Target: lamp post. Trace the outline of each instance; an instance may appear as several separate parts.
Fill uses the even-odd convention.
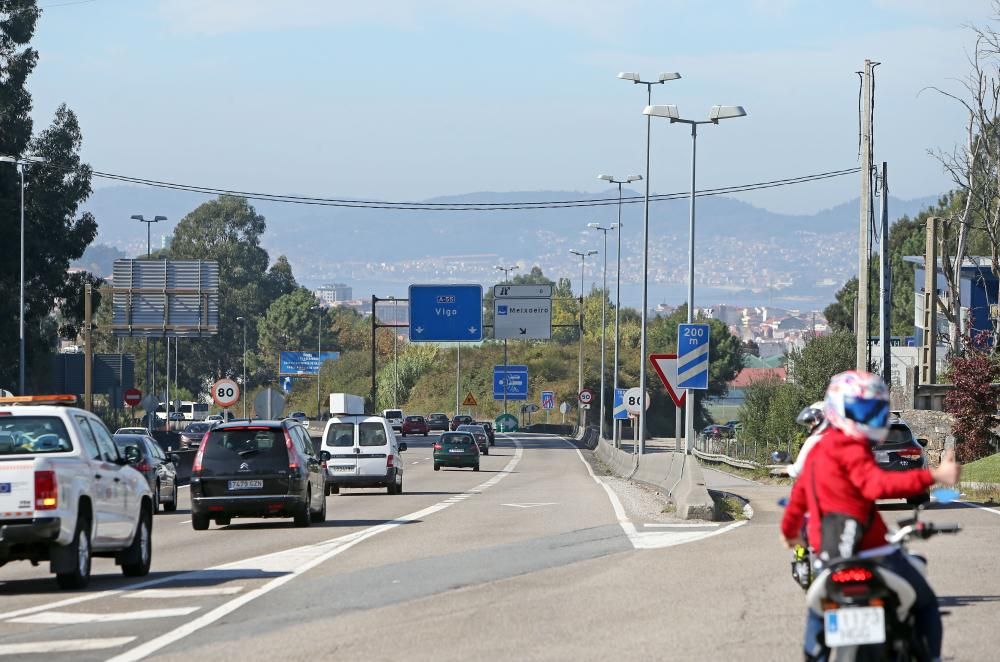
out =
[[[19,395],[25,395],[25,326],[24,322],[25,308],[25,190],[24,170],[25,161],[11,156],[0,156],[0,161],[15,164],[18,170],[20,181],[20,265],[19,324]]]
[[[324,309],[322,305],[315,305],[310,307],[310,311],[317,311],[317,357],[318,365],[316,379],[317,414],[316,421],[322,420],[321,413],[320,378],[322,363],[322,352],[321,337],[322,321]]]
[[[578,393],[583,390],[583,344],[584,322],[583,303],[584,305],[584,287],[585,261],[587,257],[597,254],[597,251],[592,250],[585,253],[570,249],[570,253],[581,257],[581,288],[579,300],[580,304],[579,315],[579,361],[578,384]],[[580,424],[582,426],[584,419],[581,408],[578,418]]]
[[[694,322],[694,276],[695,230],[696,168],[696,149],[697,127],[702,124],[718,124],[719,120],[746,116],[746,112],[742,106],[728,106],[716,105],[711,108],[708,120],[693,120],[680,118],[676,105],[648,105],[643,112],[649,119],[654,116],[667,119],[671,122],[691,125],[691,172],[689,202],[688,280],[687,297],[687,323]],[[694,393],[693,389],[687,389],[685,408],[685,436],[686,452],[690,453],[693,447],[694,431],[694,414],[695,408]]]
[[[393,407],[398,409],[398,333],[396,329],[398,322],[398,302],[394,296],[388,297],[393,303],[393,359],[394,357],[393,366],[394,381],[393,390]]]
[[[136,214],[129,217],[133,220],[137,220],[147,225],[147,261],[151,256],[151,224],[154,223],[167,220],[167,216],[157,215],[151,220],[146,220],[142,214]],[[149,338],[147,337],[145,342],[146,352],[146,387],[151,393],[155,394],[155,384],[150,383],[156,378],[151,376],[151,367],[149,357]],[[169,407],[167,407],[167,417],[169,422]],[[153,370],[156,370],[154,365]]]
[[[507,386],[506,381],[507,377],[508,355],[507,338],[504,338],[504,377],[503,408],[505,416],[508,412],[507,407]],[[513,271],[519,268],[519,265],[512,265],[508,267],[498,265],[494,268],[504,273],[504,284],[509,284],[509,272]],[[494,319],[494,330],[495,328],[495,321]]]
[[[243,414],[244,420],[247,416],[246,411],[247,383],[246,382],[246,356],[247,352],[246,333],[246,317],[240,316],[235,319],[242,326],[243,342],[242,375],[241,395]]]
[[[648,252],[650,173],[650,139],[651,133],[650,118],[647,116],[646,147],[646,162],[643,222],[642,259],[642,297],[639,364],[640,370],[640,381],[639,386],[644,397],[646,386],[647,324],[648,308]],[[635,84],[643,84],[647,86],[647,105],[651,105],[651,89],[653,84],[661,84],[671,80],[681,79],[681,74],[674,72],[660,73],[656,81],[643,81],[637,72],[623,72],[616,75],[619,79],[631,81]],[[638,417],[639,429],[639,440],[637,450],[640,454],[644,452],[646,428],[646,410],[644,402]]]
[[[598,179],[617,185],[618,189],[618,203],[616,275],[616,296],[614,342],[613,385],[613,393],[619,389],[619,350],[620,346],[619,331],[621,300],[621,246],[622,240],[621,235],[622,185],[644,179],[641,175],[631,175],[622,180],[610,175],[598,175]],[[617,420],[612,419],[613,435],[616,447],[619,441]]]
[[[597,223],[588,223],[588,227],[602,232],[604,241],[603,264],[603,274],[601,332],[601,378],[600,395],[601,399],[599,431],[602,438],[604,438],[605,422],[605,386],[606,364],[606,312],[607,290],[607,232],[618,229],[618,223],[613,223],[608,227],[604,227]]]

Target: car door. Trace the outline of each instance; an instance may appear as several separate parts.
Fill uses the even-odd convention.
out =
[[[358,475],[368,477],[385,476],[387,472],[387,456],[390,451],[390,439],[393,434],[382,419],[372,419],[358,423]]]
[[[353,476],[357,475],[358,466],[357,461],[358,452],[356,436],[357,431],[355,423],[351,421],[336,420],[329,423],[326,429],[322,447],[331,455],[327,465],[329,478],[335,483],[337,476]]]
[[[123,457],[113,439],[111,434],[100,420],[92,417],[89,421],[104,457],[109,458],[108,463],[114,490],[114,504],[117,514],[115,537],[121,542],[127,542],[132,539],[135,525],[138,521],[138,511],[140,504],[135,496],[141,484],[144,488],[147,480],[143,475],[123,462]]]
[[[79,417],[80,427],[95,440],[99,453],[99,458],[94,467],[93,482],[95,493],[99,494],[94,507],[94,515],[99,531],[95,536],[95,545],[103,544],[119,544],[131,535],[131,519],[127,515],[127,483],[123,481],[122,468],[117,447],[110,435],[99,422],[87,417]]]
[[[113,540],[112,533],[114,529],[113,481],[105,468],[105,459],[85,415],[74,415],[74,422],[78,430],[89,470],[85,480],[91,485],[90,494],[92,501],[92,535],[93,543],[98,546],[111,544]]]
[[[164,496],[169,496],[176,499],[176,486],[175,473],[176,469],[170,462],[166,455],[158,443],[153,438],[145,437],[144,440],[148,450],[154,462],[154,470],[159,481],[160,485],[161,498]]]
[[[313,492],[312,491],[313,502],[310,506],[315,510],[319,510],[322,506],[322,501],[325,497],[325,477],[322,473],[322,467],[315,453],[312,442],[305,429],[301,424],[291,425],[291,431],[305,462]]]

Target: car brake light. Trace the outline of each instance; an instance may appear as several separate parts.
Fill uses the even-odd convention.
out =
[[[210,432],[206,432],[199,447],[192,465],[192,475],[200,474],[202,470],[202,461]]]
[[[143,461],[135,465],[135,469],[140,472],[147,472],[152,469],[151,465],[147,461]]]
[[[298,471],[298,464],[295,458],[293,443],[290,435],[287,429],[284,429],[284,435],[286,444],[286,448],[288,452],[288,465],[290,471]]]
[[[859,567],[847,568],[832,573],[830,578],[833,582],[838,583],[866,582],[872,579],[873,573],[866,568]]]
[[[51,510],[56,508],[58,503],[58,493],[56,476],[54,471],[48,470],[40,470],[35,472],[34,476],[35,496],[35,510]]]
[[[442,448],[441,444],[439,443],[435,443],[433,447],[434,450],[441,450]]]
[[[898,451],[897,452],[898,455],[909,459],[920,459],[922,453],[921,449],[913,447],[905,448]]]
[[[393,466],[393,455],[388,453],[387,458],[386,467],[388,468],[392,468]]]

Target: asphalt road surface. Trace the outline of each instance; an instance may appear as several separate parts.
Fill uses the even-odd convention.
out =
[[[347,490],[328,498],[328,522],[297,530],[289,520],[234,520],[232,525],[195,533],[191,528],[186,489],[177,512],[155,517],[153,573],[139,580],[124,580],[111,560],[95,559],[93,580],[87,591],[61,593],[46,568],[17,563],[0,568],[0,656],[31,660],[242,659],[447,660],[470,659],[549,660],[799,660],[804,596],[789,576],[788,555],[778,544],[779,497],[788,491],[705,471],[711,487],[748,497],[756,513],[750,522],[718,523],[646,522],[591,472],[584,455],[568,441],[549,435],[497,435],[497,445],[482,461],[482,471],[432,469],[430,439],[408,438],[403,495],[387,495],[384,490]],[[1000,593],[997,553],[1000,512],[962,504],[931,509],[929,519],[962,523],[963,534],[916,544],[929,557],[931,579],[946,611],[946,658],[958,660],[995,660],[999,637],[994,624]],[[889,521],[906,515],[907,511],[889,503],[883,513]]]

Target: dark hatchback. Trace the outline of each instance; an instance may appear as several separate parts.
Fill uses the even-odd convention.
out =
[[[130,463],[133,468],[142,473],[154,494],[154,512],[158,512],[161,504],[166,512],[176,511],[178,498],[177,469],[180,463],[180,457],[174,453],[167,454],[153,438],[145,435],[123,434],[114,434],[113,439],[124,458],[126,454],[126,448],[133,447],[139,451],[137,461]]]
[[[433,453],[434,470],[438,471],[442,467],[471,467],[475,472],[480,470],[479,460],[480,456],[479,446],[471,433],[461,432],[446,432],[439,437],[438,442],[434,444]]]
[[[489,439],[489,445],[494,447],[495,443],[495,432],[492,423],[489,421],[479,421],[474,424],[481,425],[485,430]]]
[[[903,471],[918,468],[926,468],[927,464],[926,453],[924,447],[925,441],[916,439],[907,424],[900,419],[897,418],[890,420],[888,436],[882,443],[872,445],[872,449],[876,462],[884,471]],[[910,504],[915,505],[926,502],[929,497],[926,493],[907,499]]]
[[[429,430],[449,431],[450,426],[450,421],[447,415],[443,413],[431,413],[426,419]]]
[[[180,433],[180,449],[190,449],[197,448],[200,444],[205,435],[214,425],[210,422],[195,422],[187,425]]]
[[[473,417],[466,415],[456,415],[451,422],[451,430],[453,431],[457,430],[460,425],[473,424]]]
[[[323,522],[326,518],[326,495],[325,474],[306,430],[301,424],[287,418],[283,421],[260,421],[227,423],[214,428],[201,445],[194,461],[191,481],[192,525],[195,530],[207,530],[211,519],[221,526],[228,525],[233,517],[292,517],[297,527],[307,527],[313,522]]]

